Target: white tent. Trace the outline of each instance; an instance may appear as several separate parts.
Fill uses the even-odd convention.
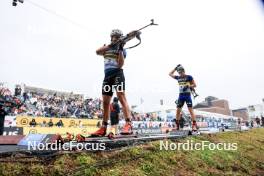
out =
[[[176,110],[176,107],[175,106],[163,105],[145,106],[147,105],[144,104],[142,104],[138,106],[133,109],[133,111],[134,111],[138,113],[149,113],[158,112],[170,110]]]

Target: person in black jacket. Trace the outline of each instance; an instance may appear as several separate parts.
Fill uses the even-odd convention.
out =
[[[110,106],[110,115],[111,127],[111,131],[115,130],[113,131],[116,131],[113,133],[117,134],[118,133],[118,129],[117,126],[119,122],[120,107],[118,103],[118,98],[116,97],[114,97],[112,104]]]

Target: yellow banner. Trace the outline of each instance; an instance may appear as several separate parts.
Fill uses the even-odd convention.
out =
[[[45,120],[47,126],[48,122],[49,124],[50,119],[52,120],[53,124],[53,126],[56,126],[56,123],[60,120],[62,120],[64,127],[96,127],[99,121],[100,124],[101,120],[95,119],[84,119],[66,118],[59,118],[51,117],[53,118],[45,117],[37,117],[21,116],[17,116],[16,119],[17,127],[27,127],[31,126],[29,125],[33,118],[36,122],[37,123],[37,127],[39,127],[43,124]]]
[[[72,127],[68,128],[64,127],[23,127],[23,133],[24,135],[31,134],[56,134],[65,135],[67,132],[72,134],[74,135],[81,134],[86,136],[93,132],[95,132],[97,129],[97,127],[86,127],[88,128]]]

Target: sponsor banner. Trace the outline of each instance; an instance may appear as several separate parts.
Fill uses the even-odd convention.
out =
[[[221,125],[225,123],[217,122],[208,122],[208,127],[213,128],[219,128],[223,126]]]
[[[150,128],[144,129],[140,128],[142,129],[134,128],[133,127],[133,131],[136,135],[136,132],[138,134],[142,134],[151,133],[149,134],[153,133],[155,134],[158,133],[162,133],[165,131],[161,129],[163,128]]]
[[[85,119],[67,118],[59,118],[51,117],[53,118],[45,117],[37,117],[21,116],[17,116],[16,119],[16,123],[18,127],[25,127],[29,126],[29,123],[33,120],[31,119],[35,119],[37,126],[41,126],[45,120],[46,124],[52,119],[53,125],[56,126],[56,123],[60,121],[58,120],[62,120],[64,127],[84,127],[97,126],[98,122],[99,122],[100,124],[101,120],[95,119]]]
[[[4,127],[3,135],[5,136],[9,136],[12,135],[10,136],[17,135],[23,135],[23,128],[21,127]]]
[[[132,121],[132,124],[133,128],[154,128],[167,127],[171,128],[172,127],[174,123],[172,122],[152,121]],[[121,121],[120,121],[119,125],[121,126],[125,124],[125,121],[123,120]]]
[[[65,135],[67,132],[75,135],[77,134],[88,135],[93,132],[94,132],[99,128],[95,127],[89,127],[85,128],[75,127],[23,127],[23,133],[24,135],[31,134],[56,134]]]
[[[16,116],[5,116],[4,127],[16,127]]]

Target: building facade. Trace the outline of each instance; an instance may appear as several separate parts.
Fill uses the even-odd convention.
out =
[[[249,121],[249,116],[248,109],[246,108],[238,108],[240,109],[236,109],[232,110],[232,115],[236,117],[239,117],[243,119],[243,121]]]
[[[215,97],[211,96],[209,96],[204,99],[206,100],[194,106],[194,109],[201,111],[216,113],[226,115],[231,115],[231,110],[230,110],[228,101],[223,99],[219,99]]]

